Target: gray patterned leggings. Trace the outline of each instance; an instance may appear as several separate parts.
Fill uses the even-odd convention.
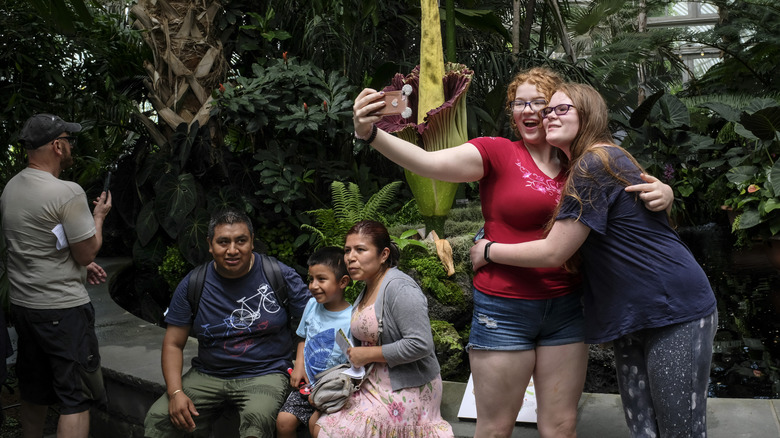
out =
[[[706,437],[706,405],[713,341],[717,326],[718,317],[716,311],[710,315],[690,322],[637,331],[615,340],[614,345],[618,382],[625,416],[632,438]]]

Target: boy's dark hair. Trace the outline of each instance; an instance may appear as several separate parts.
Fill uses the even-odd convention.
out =
[[[333,247],[323,247],[312,254],[308,259],[307,264],[309,267],[320,264],[329,268],[335,275],[337,281],[349,274],[348,273],[344,259],[344,252],[343,248]]]

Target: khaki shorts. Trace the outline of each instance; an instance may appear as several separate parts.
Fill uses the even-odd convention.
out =
[[[191,435],[176,428],[170,421],[168,409],[168,397],[166,393],[152,405],[144,420],[145,438],[169,438],[183,436],[208,437],[213,423],[219,418],[226,409],[236,409],[240,420],[239,431],[241,437],[253,436],[262,437],[275,437],[277,414],[289,391],[289,376],[278,373],[248,378],[226,379],[207,375],[191,368],[182,378],[183,391],[192,401],[200,416],[193,417],[197,430]]]

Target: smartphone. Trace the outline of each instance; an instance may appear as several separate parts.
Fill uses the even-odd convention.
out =
[[[474,243],[475,242],[483,238],[484,238],[485,233],[484,228],[484,226],[480,228],[480,229],[476,234],[473,239]]]
[[[108,192],[110,185],[110,183],[112,172],[110,171],[109,170],[104,181],[103,192]]]
[[[378,115],[382,116],[391,115],[401,115],[405,112],[407,112],[409,95],[400,90],[393,91],[388,91],[384,93],[383,99],[385,103],[384,107],[374,112],[372,115]]]

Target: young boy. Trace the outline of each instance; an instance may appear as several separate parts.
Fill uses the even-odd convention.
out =
[[[306,381],[306,389],[315,383],[314,376],[318,373],[338,364],[347,362],[346,354],[336,345],[336,337],[340,328],[349,337],[349,332],[352,306],[344,298],[344,291],[350,281],[346,268],[343,249],[334,247],[325,247],[312,254],[308,260],[309,287],[312,297],[307,304],[296,334],[305,339],[305,343],[299,344],[294,368],[291,372],[290,385],[298,389],[300,381]],[[309,404],[307,391],[294,390],[288,397],[277,417],[277,438],[295,437],[299,424],[305,424],[311,429],[319,417],[319,413]]]

